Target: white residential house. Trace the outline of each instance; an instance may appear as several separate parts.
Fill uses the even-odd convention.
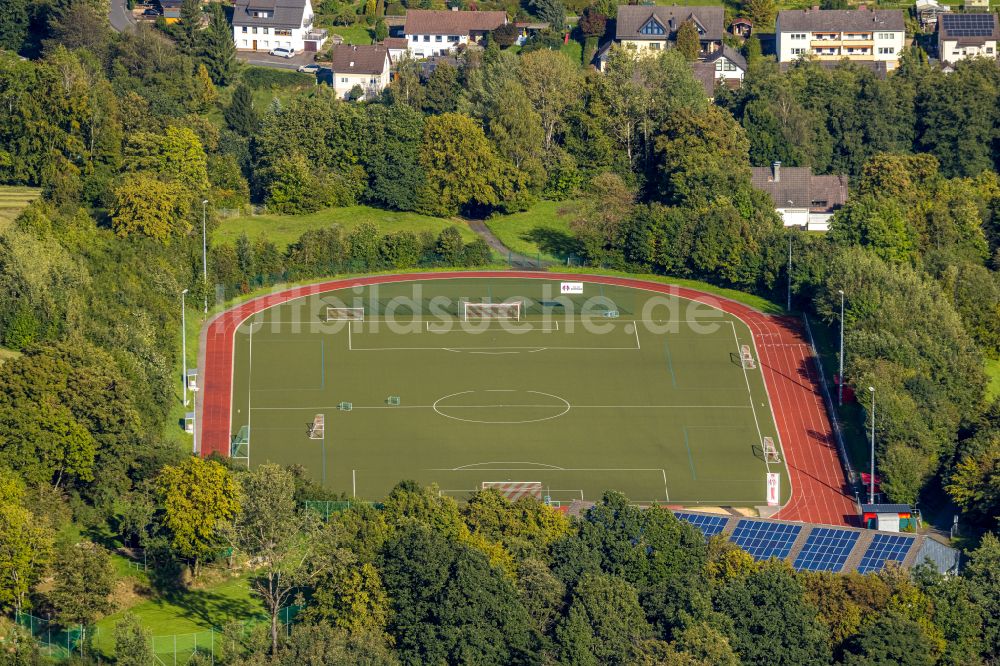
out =
[[[1000,42],[1000,22],[994,13],[976,13],[974,14],[945,14],[941,16],[938,25],[938,55],[942,63],[954,64],[961,60],[972,57],[998,58],[998,42]]]
[[[699,35],[700,49],[699,59],[705,59],[722,47],[724,30],[724,10],[722,6],[682,6],[620,5],[617,12],[615,39],[607,43],[596,53],[595,64],[602,72],[613,44],[634,50],[638,54],[654,55],[674,45],[679,27],[689,21],[693,23]]]
[[[502,11],[417,10],[413,9],[407,11],[403,32],[411,55],[416,58],[427,58],[432,56],[447,55],[460,46],[479,42],[490,32],[507,23],[506,13]]]
[[[745,77],[747,69],[746,59],[737,51],[728,45],[725,45],[720,49],[707,56],[706,61],[714,65],[715,73],[715,79],[724,81],[728,85],[738,85]]]
[[[822,61],[847,59],[854,61],[884,61],[888,70],[895,69],[905,44],[905,26],[903,12],[899,10],[871,10],[860,4],[857,9],[843,10],[822,10],[815,6],[811,9],[779,11],[776,23],[776,50],[779,62],[791,62],[803,57],[809,57]]]
[[[314,29],[313,24],[313,12],[310,0],[236,0],[232,20],[234,41],[238,50],[267,52],[275,48],[286,48],[297,52],[315,52],[321,49],[327,38],[327,31]]]
[[[832,215],[848,201],[848,178],[841,175],[813,175],[810,167],[782,167],[780,162],[775,162],[769,167],[752,167],[752,184],[754,188],[769,194],[785,227],[796,227],[813,231],[827,231]]]
[[[391,64],[388,49],[383,46],[375,45],[360,46],[356,45],[337,45],[332,48],[332,60],[331,65],[333,86],[338,97],[347,98],[357,85],[362,89],[365,98],[373,98],[389,85]]]

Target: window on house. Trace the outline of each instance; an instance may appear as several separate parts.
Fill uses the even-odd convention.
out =
[[[435,35],[435,42],[439,43],[443,41],[443,36],[441,35]]]
[[[985,52],[988,54],[992,54],[994,51],[993,47],[991,47],[987,46],[986,48],[985,46]]]
[[[258,29],[257,27],[253,27],[252,30],[252,34],[258,34]]]
[[[886,55],[893,54],[894,52],[894,47],[879,47],[878,52],[879,54]]]
[[[419,40],[419,36],[417,35],[411,35],[410,39],[414,42],[418,42]]]
[[[804,53],[806,49],[802,48],[792,48],[791,50],[791,54],[794,55],[800,55]]]
[[[792,33],[789,37],[793,40],[802,40],[806,39],[806,34],[804,33]]]
[[[423,35],[423,42],[430,42],[430,35]]]
[[[653,50],[660,50],[662,45],[658,42],[652,42],[649,44],[649,48]]]
[[[241,30],[242,33],[245,34],[248,32],[248,28],[245,26],[243,26]]]
[[[724,67],[725,71],[736,71],[737,68],[736,68],[735,64],[727,60],[724,63]]]
[[[639,33],[645,35],[666,35],[665,27],[656,20],[651,18],[649,21],[640,28]]]
[[[245,38],[243,41],[242,39],[242,45],[243,47],[247,47],[248,46],[248,42]]]
[[[723,69],[723,64],[721,60],[717,60],[715,64],[715,70],[718,71],[722,71]]]
[[[890,40],[894,38],[894,33],[878,33],[878,39],[883,40]]]
[[[342,77],[340,80],[341,83],[348,83],[348,78],[346,77]]]
[[[267,35],[268,33],[269,35],[269,28],[265,27],[263,29],[263,34]]]
[[[448,42],[453,43],[457,43],[460,41],[460,37],[457,35],[452,35],[448,36]]]

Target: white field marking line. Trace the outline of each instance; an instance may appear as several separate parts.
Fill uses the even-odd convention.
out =
[[[253,331],[251,327],[248,343],[248,387],[247,404],[248,408],[247,421],[247,451],[246,458],[248,469],[250,466],[250,452],[251,430],[250,424],[252,413],[251,401],[252,387],[252,343]]]
[[[633,320],[632,324],[635,335],[636,341],[636,349],[641,351],[641,344],[640,344],[638,331],[639,327],[637,322]]]
[[[668,486],[667,487],[665,469],[661,468],[561,468],[553,470],[544,470],[550,472],[653,472],[660,471],[663,479],[665,495],[665,501],[670,502]],[[468,470],[460,469],[445,469],[430,469],[425,471],[433,471],[437,472],[446,471],[464,471],[487,472],[522,472],[539,471],[538,468],[477,468]]]
[[[425,325],[425,331],[432,333],[466,333],[470,335],[478,335],[490,332],[508,332],[518,334],[531,331],[550,332],[556,332],[560,330],[558,320],[548,323],[540,322],[537,328],[534,323],[525,321],[514,324],[517,328],[508,331],[505,326],[481,328],[480,324],[473,330],[464,330],[461,325],[456,328],[454,320],[426,320]],[[442,324],[442,328],[431,328],[435,323]],[[466,323],[459,320],[459,324]]]
[[[356,497],[356,470],[352,468],[352,497]]]
[[[758,433],[758,441],[763,442],[763,437],[756,411],[753,397],[748,378],[747,368],[741,363],[742,368],[748,393],[748,397],[755,423],[755,426]],[[738,336],[735,330],[735,322],[729,321],[732,327],[737,353],[740,354],[740,345]],[[764,460],[766,472],[769,472],[769,464],[764,455]]]
[[[751,409],[753,406],[741,405],[578,405],[572,404],[572,409]],[[435,405],[407,405],[389,406],[385,405],[361,406],[354,404],[352,410],[374,410],[433,409]],[[517,405],[456,405],[448,406],[448,409],[505,407],[555,407],[559,405],[545,404],[521,404]],[[332,409],[336,406],[289,407],[256,407],[252,409],[260,411],[305,410]]]
[[[530,461],[489,461],[491,462],[474,463],[453,468],[447,469],[446,468],[434,469],[431,471],[458,471],[475,469],[483,465],[509,464],[522,465],[535,465],[541,468],[545,468],[557,470],[564,469],[560,467],[543,463],[538,463]]]

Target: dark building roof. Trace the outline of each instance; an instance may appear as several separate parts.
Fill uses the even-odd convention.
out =
[[[800,59],[793,62],[787,62],[779,63],[780,72],[785,73],[790,69],[796,67],[804,67],[816,65],[820,66],[826,69],[834,69],[847,63],[851,65],[869,69],[873,72],[877,79],[886,79],[888,75],[887,61],[851,61],[846,59],[836,60],[826,60],[820,61],[804,59]]]
[[[506,24],[506,13],[502,11],[458,11],[436,10],[408,10],[404,27],[404,34],[467,35],[473,32],[486,32],[491,31],[502,25]]]
[[[688,20],[694,20],[704,31],[701,37],[701,41],[722,41],[724,29],[724,9],[720,6],[667,6],[621,5],[618,9],[616,24],[616,40],[663,40],[668,34],[672,39],[678,28]],[[667,35],[647,35],[639,32],[653,17],[666,31]]]
[[[235,4],[232,22],[234,26],[257,26],[288,29],[302,28],[303,25],[304,15],[306,0],[235,0]],[[265,11],[270,12],[269,18],[253,17],[253,11]]]
[[[715,63],[699,61],[695,61],[690,63],[694,77],[703,87],[707,98],[713,98],[715,93]]]
[[[806,208],[816,211],[831,211],[847,202],[848,195],[848,180],[846,176],[828,175],[817,176],[812,174],[810,167],[782,167],[779,162],[767,167],[752,167],[752,184],[756,189],[769,193],[777,208]]]
[[[336,75],[353,73],[364,74],[382,74],[387,67],[386,62],[388,51],[384,46],[368,45],[338,45],[333,47],[331,69]]]
[[[400,50],[408,48],[408,40],[404,37],[388,37],[380,44],[388,49],[394,49],[392,50],[400,49]]]
[[[957,41],[958,45],[978,45],[988,41],[994,41],[1000,39],[1000,28],[996,15],[989,13],[981,13],[977,14],[942,14],[938,22],[939,39],[951,41]]]
[[[851,10],[830,10],[812,9],[779,11],[776,25],[779,32],[801,31],[808,32],[869,32],[881,30],[894,31],[905,31],[904,13],[900,10],[873,10],[859,8]]]
[[[724,44],[722,48],[714,52],[706,58],[707,62],[713,63],[720,58],[724,57],[731,61],[738,67],[745,72],[747,71],[747,63],[745,58],[737,51],[733,48]]]

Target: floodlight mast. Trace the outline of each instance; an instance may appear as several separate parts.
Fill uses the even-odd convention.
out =
[[[874,504],[875,465],[875,390],[873,386],[869,386],[868,389],[871,395],[871,437],[870,460],[869,499],[869,504]]]

